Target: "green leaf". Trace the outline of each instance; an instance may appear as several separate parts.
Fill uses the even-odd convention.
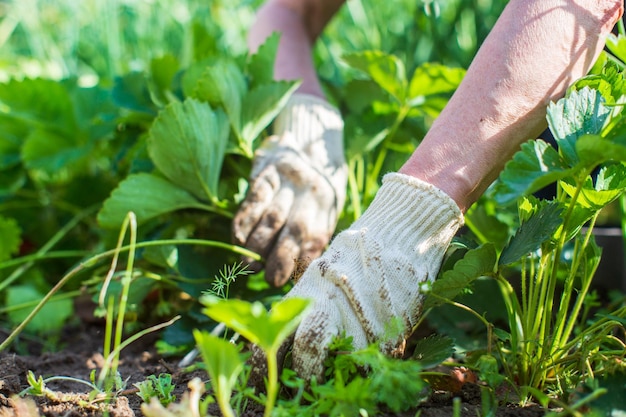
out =
[[[265,351],[276,351],[281,344],[297,327],[303,318],[310,304],[308,300],[296,298],[287,298],[273,304],[269,313],[260,302],[252,303],[236,299],[227,300],[211,296],[205,296],[200,300],[206,307],[203,312],[212,319],[222,323],[239,333],[248,340],[260,347]]]
[[[73,137],[68,135],[59,135],[47,130],[37,129],[32,132],[27,138],[22,149],[22,158],[25,166],[30,169],[40,170],[51,176],[58,174],[60,170],[71,168],[77,168],[72,166],[78,163],[90,153],[90,146],[79,146]]]
[[[509,204],[524,195],[530,194],[546,186],[571,174],[571,170],[555,149],[546,142],[541,140],[532,140],[522,144],[520,151],[515,154],[512,160],[508,162],[500,176],[495,195],[496,201],[501,204]]]
[[[20,81],[12,80],[7,83],[0,83],[0,102],[7,106],[9,115],[28,124],[32,128],[42,128],[53,129],[58,132],[70,133],[76,130],[76,124],[74,116],[73,105],[69,94],[63,83],[51,80],[35,79],[25,79]]]
[[[404,103],[408,92],[408,84],[404,64],[395,56],[384,53],[380,51],[366,51],[364,52],[349,54],[343,57],[348,65],[365,73],[383,89],[396,99],[400,103]]]
[[[137,222],[141,224],[154,217],[183,208],[204,208],[192,195],[163,178],[148,173],[141,173],[129,176],[121,182],[104,203],[97,217],[99,224],[105,228],[119,228],[129,211],[133,211],[137,217]]]
[[[152,116],[156,114],[156,109],[150,95],[147,78],[144,72],[132,72],[120,77],[115,77],[114,84],[112,91],[112,96],[114,101],[118,106],[138,112],[147,114]]]
[[[429,368],[438,365],[455,353],[455,343],[450,337],[443,335],[435,334],[418,340],[415,346],[411,359],[418,361],[423,368]]]
[[[249,91],[244,98],[241,119],[241,135],[247,146],[250,151],[252,150],[252,143],[271,122],[285,105],[291,95],[298,87],[300,83],[290,82],[273,82],[269,84],[259,86]]]
[[[195,329],[193,332],[196,343],[211,379],[213,388],[221,406],[225,406],[228,402],[230,398],[238,377],[244,368],[244,363],[235,345],[224,340],[207,332]]]
[[[611,165],[607,167],[603,167],[596,175],[595,186],[590,176],[588,177],[578,197],[577,203],[585,208],[590,208],[596,211],[601,209],[613,201],[626,190],[626,167],[619,165]],[[562,180],[561,185],[564,191],[572,198],[576,191],[576,185]]]
[[[148,141],[148,152],[155,165],[172,183],[181,187],[200,199],[214,202],[218,202],[218,185],[229,132],[227,120],[222,110],[213,111],[207,103],[203,103],[194,99],[187,99],[184,103],[174,102],[166,107],[155,120],[149,132]]]
[[[454,92],[461,82],[465,74],[465,70],[460,68],[451,68],[444,65],[430,63],[426,63],[416,69],[410,81],[408,91],[408,99],[410,106],[417,106],[425,113],[435,116],[442,110],[449,96]]]
[[[482,276],[493,272],[496,261],[496,252],[493,244],[489,243],[479,246],[478,248],[469,250],[462,259],[457,262],[451,270],[445,271],[441,277],[433,282],[430,292],[426,294],[426,298],[424,302],[424,309],[428,309],[445,303],[445,300],[451,300],[468,288],[471,283]]]
[[[598,135],[583,135],[576,143],[576,151],[580,158],[580,163],[589,170],[600,164],[607,161],[615,161],[626,162],[626,146],[603,138]]]
[[[21,230],[16,220],[11,218],[0,216],[0,262],[10,259],[12,255],[14,255],[18,253],[21,243]]]
[[[260,85],[271,83],[274,79],[274,65],[280,39],[280,32],[275,32],[266,39],[263,44],[260,45],[255,54],[251,55],[247,67],[247,71],[251,77],[251,82],[250,87],[253,88]]]
[[[242,101],[247,88],[246,81],[242,72],[234,61],[228,60],[221,60],[207,68],[197,83],[194,98],[209,102],[214,107],[222,107],[226,113],[233,129],[239,137],[241,133],[241,123]]]
[[[604,106],[605,100],[598,91],[584,86],[583,90],[573,90],[570,95],[548,106],[547,118],[550,129],[556,140],[561,154],[570,167],[576,165],[579,161],[580,154],[576,152],[576,142],[579,137],[588,134],[599,134],[603,127],[611,111],[610,107]]]
[[[552,201],[537,201],[528,209],[525,215],[519,228],[502,252],[499,261],[499,265],[507,265],[517,261],[529,253],[538,249],[542,243],[551,238],[557,229],[561,226],[562,222],[561,214],[563,209],[558,202]]]
[[[609,51],[623,62],[626,62],[626,38],[622,35],[608,34],[606,41],[606,47]]]
[[[73,305],[71,299],[53,300],[48,301],[27,325],[26,330],[40,334],[49,334],[60,330],[73,313]],[[35,287],[28,285],[15,285],[6,289],[6,297],[5,299],[6,307],[15,307],[25,303],[33,302],[37,302],[43,298],[45,294],[38,291]],[[12,324],[16,325],[22,323],[35,306],[8,311],[8,317]]]

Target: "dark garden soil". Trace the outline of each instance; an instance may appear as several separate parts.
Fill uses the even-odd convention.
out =
[[[177,366],[177,359],[170,359],[159,356],[154,349],[154,337],[148,336],[125,349],[122,354],[119,370],[123,378],[127,380],[127,389],[120,394],[115,403],[107,405],[103,403],[85,401],[89,387],[77,383],[65,381],[50,381],[46,386],[57,393],[57,399],[25,396],[33,400],[40,415],[49,416],[86,417],[108,415],[115,417],[142,416],[140,409],[141,401],[133,384],[144,380],[150,375],[171,374],[176,387],[175,395],[180,399],[190,380],[195,377],[206,379],[206,374],[202,371],[185,372]],[[52,376],[69,376],[88,381],[92,370],[100,368],[103,363],[102,351],[103,329],[96,325],[90,325],[64,335],[63,350],[55,353],[39,353],[36,343],[29,346],[28,354],[0,353],[0,417],[38,415],[28,412],[24,401],[16,401],[14,396],[29,386],[25,377],[29,370],[46,378]],[[461,397],[462,416],[480,416],[480,387],[471,383],[467,383],[456,393],[445,391],[435,391],[427,402],[421,405],[421,417],[440,417],[453,415],[453,396]],[[532,417],[545,415],[545,411],[537,406],[522,407],[500,406],[496,416],[515,416]],[[261,416],[263,411],[261,407],[249,407],[244,416],[252,417]],[[381,413],[380,416],[416,416],[416,409],[400,414]],[[219,415],[218,409],[211,409],[212,415]],[[7,336],[0,333],[0,339]]]

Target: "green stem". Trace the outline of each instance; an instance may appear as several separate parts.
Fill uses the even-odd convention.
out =
[[[116,253],[128,250],[132,248],[129,245],[99,253],[80,263],[71,270],[63,277],[56,284],[41,300],[35,308],[13,331],[0,345],[0,352],[7,348],[19,334],[23,331],[26,326],[57,291],[75,276],[84,270],[96,264],[100,261]],[[249,257],[254,260],[258,261],[262,260],[261,256],[254,252],[238,246],[215,241],[196,239],[168,239],[136,243],[135,248],[139,248],[166,245],[192,245],[216,247],[229,250],[238,254]]]
[[[266,352],[267,356],[268,373],[267,386],[267,398],[264,413],[264,417],[270,417],[273,410],[276,399],[278,392],[278,374],[277,353],[274,349],[270,349]]]

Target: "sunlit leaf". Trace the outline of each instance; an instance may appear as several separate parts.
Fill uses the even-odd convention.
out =
[[[274,304],[269,312],[265,308],[260,302],[248,302],[236,299],[226,300],[211,296],[204,296],[201,301],[206,307],[203,311],[214,320],[223,323],[266,351],[278,349],[280,345],[297,327],[309,307],[309,301],[297,298],[284,299]]]
[[[218,184],[229,132],[227,120],[224,114],[221,110],[214,111],[207,103],[203,103],[194,99],[187,99],[183,103],[175,102],[167,106],[155,120],[149,132],[148,143],[148,149],[151,159],[159,170],[173,183],[181,187],[202,200],[216,202],[218,198]]]
[[[576,140],[585,134],[599,134],[612,110],[604,105],[605,101],[601,94],[596,90],[586,87],[580,90],[575,90],[568,96],[548,106],[547,118],[550,129],[556,140],[561,154],[570,167],[576,165],[579,161],[581,154],[576,152]]]
[[[398,102],[403,103],[407,96],[408,84],[404,64],[395,56],[384,53],[380,51],[367,51],[345,55],[343,58],[350,66],[364,72],[382,88],[395,98]]]
[[[250,90],[246,95],[243,101],[243,105],[241,117],[241,136],[250,150],[252,149],[252,143],[277,115],[285,105],[291,95],[300,83],[288,82],[272,82],[272,83],[259,86]]]
[[[104,203],[102,208],[98,214],[98,221],[101,226],[107,228],[118,228],[122,223],[128,212],[132,211],[136,214],[138,223],[142,223],[159,215],[183,208],[199,208],[203,207],[191,194],[163,178],[148,173],[142,173],[129,176],[121,182]]]
[[[239,135],[241,131],[241,118],[243,97],[247,87],[244,75],[235,62],[231,60],[220,60],[207,68],[197,83],[194,97],[203,101],[207,101],[214,107],[222,107],[226,114],[234,131]]]
[[[280,32],[273,32],[259,47],[255,53],[251,55],[247,66],[247,70],[251,77],[251,88],[261,85],[271,83],[274,79],[274,64],[280,38]]]

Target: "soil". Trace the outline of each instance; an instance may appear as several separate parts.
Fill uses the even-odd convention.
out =
[[[177,388],[174,393],[179,400],[187,389],[188,382],[196,376],[203,380],[208,378],[203,371],[186,372],[177,366],[178,358],[170,359],[159,356],[154,349],[154,336],[148,336],[132,344],[122,352],[119,370],[123,378],[127,379],[127,387],[112,404],[96,401],[87,401],[89,388],[83,384],[67,381],[50,381],[46,386],[56,393],[56,398],[26,396],[30,401],[17,401],[15,395],[29,386],[26,377],[28,371],[33,371],[37,377],[68,376],[88,381],[93,370],[101,367],[103,363],[102,349],[103,329],[99,326],[91,324],[66,335],[64,350],[54,353],[39,353],[36,345],[29,346],[29,352],[24,355],[4,352],[0,354],[0,417],[11,416],[37,416],[36,409],[42,416],[91,417],[108,415],[114,417],[142,416],[140,408],[142,400],[136,394],[137,390],[132,384],[145,380],[149,375],[170,374]],[[457,393],[442,390],[433,392],[428,401],[420,405],[421,417],[440,417],[453,415],[453,397],[461,398],[461,417],[481,415],[481,403],[480,386],[470,382],[463,384]],[[518,407],[511,405],[498,407],[497,416],[533,417],[545,415],[545,410],[537,406]],[[255,417],[263,415],[263,409],[259,407],[249,407],[242,416]],[[399,414],[381,412],[378,416],[414,417],[418,408]],[[212,415],[221,415],[216,407],[210,410]],[[7,337],[0,333],[1,338]]]

